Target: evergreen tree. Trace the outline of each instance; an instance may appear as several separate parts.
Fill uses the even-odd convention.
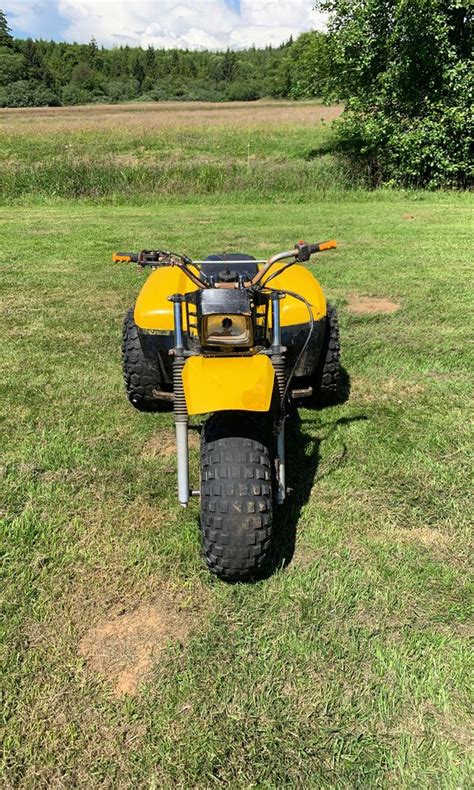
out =
[[[0,11],[0,86],[4,88],[16,83],[14,91],[2,90],[0,101],[20,106],[44,105],[48,103],[57,104],[60,98],[64,104],[78,104],[93,101],[130,101],[141,97],[158,100],[172,99],[221,101],[226,100],[252,100],[267,95],[287,96],[295,83],[293,79],[298,52],[298,38],[293,44],[291,39],[279,47],[251,48],[237,52],[230,50],[226,52],[170,50],[122,46],[106,49],[98,46],[94,38],[87,44],[12,39],[5,13]]]
[[[11,35],[11,30],[8,25],[6,17],[2,9],[0,7],[0,46],[13,48],[13,38]]]

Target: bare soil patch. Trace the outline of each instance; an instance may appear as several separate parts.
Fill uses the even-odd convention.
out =
[[[383,380],[372,381],[368,378],[354,376],[351,379],[351,398],[360,401],[369,403],[389,401],[396,401],[400,403],[407,399],[417,398],[425,393],[426,389],[425,385],[421,382],[409,381],[403,381],[397,378],[393,377]]]
[[[139,682],[145,677],[160,654],[170,643],[183,644],[192,628],[193,620],[189,612],[180,609],[169,601],[160,601],[150,605],[143,605],[131,611],[117,608],[84,635],[79,644],[78,652],[86,661],[89,669],[102,675],[110,680],[116,696],[136,694]]]
[[[385,534],[372,533],[371,537],[374,541],[384,543],[388,540],[396,540],[396,542],[408,544],[413,542],[424,546],[428,548],[439,548],[449,546],[452,540],[450,536],[438,529],[426,527],[418,528],[399,528],[391,529],[389,535]]]
[[[346,298],[349,311],[356,315],[379,314],[390,314],[399,310],[401,305],[386,298],[380,297],[362,296],[358,294],[348,294]]]
[[[168,458],[176,453],[176,440],[174,430],[162,430],[161,432],[151,437],[146,443],[143,448],[141,455],[143,459],[147,459]],[[197,450],[200,446],[200,436],[198,432],[190,430],[188,436],[189,448]]]

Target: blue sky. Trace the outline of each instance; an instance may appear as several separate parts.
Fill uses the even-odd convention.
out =
[[[18,37],[34,37],[58,40],[88,42],[93,35],[98,42],[107,46],[124,43],[144,46],[222,49],[229,47],[237,49],[255,44],[257,46],[276,45],[306,30],[323,27],[323,17],[312,9],[312,0],[85,0],[84,0],[1,0],[14,35]]]
[[[21,14],[21,7],[18,11],[19,3],[12,4],[4,1],[3,7],[8,19],[13,35],[18,38],[33,37],[40,37],[57,40],[61,40],[61,36],[67,25],[67,20],[59,13],[56,2],[49,2],[46,9],[41,9],[41,13],[31,15],[25,13]],[[39,4],[32,2],[31,5],[33,9]],[[11,11],[17,11],[18,15],[13,16]],[[10,8],[13,4],[14,8]]]

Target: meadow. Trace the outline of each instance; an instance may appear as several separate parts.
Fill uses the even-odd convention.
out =
[[[259,102],[214,105],[175,103],[89,107],[2,110],[0,117],[2,179],[0,183],[0,199],[60,197],[94,199],[107,196],[119,202],[145,198],[188,199],[231,193],[234,200],[284,199],[287,191],[300,198],[309,190],[363,183],[364,177],[347,162],[331,154],[330,121],[340,114],[341,107],[325,107],[315,102]]]
[[[329,122],[340,110],[319,105],[259,102],[240,107],[166,105],[1,112],[0,250],[3,327],[1,396],[3,584],[4,787],[282,788],[468,788],[471,781],[471,757],[472,591],[470,587],[472,339],[467,286],[472,260],[472,196],[466,193],[367,191],[350,166],[333,156]],[[139,414],[130,407],[123,392],[120,351],[121,320],[142,286],[143,274],[130,265],[111,263],[111,251],[166,246],[195,256],[236,248],[263,257],[304,236],[312,240],[336,237],[340,246],[311,265],[339,312],[348,397],[335,407],[319,411],[301,409],[290,425],[289,484],[295,490],[278,517],[280,561],[274,573],[254,584],[227,585],[208,575],[199,556],[198,502],[184,511],[177,506],[172,414]],[[192,479],[198,482],[199,420],[191,440]]]

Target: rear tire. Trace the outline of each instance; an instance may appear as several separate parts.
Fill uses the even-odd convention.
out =
[[[131,307],[126,313],[123,324],[122,351],[124,381],[127,397],[131,404],[138,410],[144,412],[153,412],[163,410],[169,410],[170,404],[165,401],[158,399],[153,395],[153,390],[162,390],[162,383],[159,370],[152,365],[145,356],[142,349],[138,332],[133,316],[134,311]]]
[[[268,561],[271,544],[273,523],[272,469],[271,456],[266,440],[248,415],[239,412],[215,414],[208,420],[203,429],[201,452],[201,531],[203,555],[210,571],[226,581],[247,581],[260,575]]]
[[[322,345],[318,367],[315,374],[314,393],[314,398],[317,404],[326,405],[336,402],[338,396],[340,381],[340,346],[338,321],[336,308],[329,304],[327,306],[327,316],[325,334]]]

